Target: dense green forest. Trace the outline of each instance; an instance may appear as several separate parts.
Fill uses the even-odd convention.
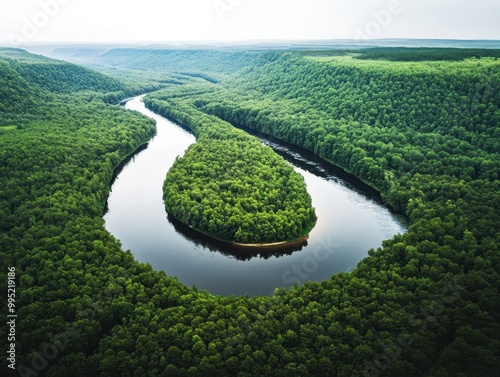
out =
[[[194,108],[175,108],[171,111],[168,103],[162,100],[162,91],[146,97],[145,104],[155,111],[170,117],[174,117],[193,130],[198,138],[197,142],[191,146],[182,158],[177,159],[167,175],[164,186],[164,200],[167,211],[177,219],[197,230],[222,240],[246,244],[255,244],[292,241],[305,236],[315,224],[316,218],[314,210],[311,205],[311,198],[306,189],[303,177],[298,173],[269,147],[265,147],[255,138],[217,118],[198,111]]]
[[[500,62],[485,50],[476,58],[424,59],[363,59],[363,54],[261,52],[238,71],[216,69],[217,81],[193,76],[178,76],[180,81],[151,96],[147,105],[193,127],[207,156],[218,149],[205,148],[201,130],[210,118],[206,139],[215,141],[219,131],[241,137],[223,121],[265,132],[306,148],[347,169],[381,191],[382,196],[411,222],[407,233],[385,241],[382,247],[369,253],[353,272],[338,274],[320,283],[308,282],[287,292],[279,287],[271,297],[218,297],[186,287],[173,278],[135,261],[105,229],[101,218],[114,167],[155,132],[150,120],[107,103],[119,92],[138,90],[95,73],[21,53],[0,60],[0,159],[2,280],[6,282],[7,266],[16,266],[18,375],[148,376],[491,376],[496,374],[500,357],[499,234],[500,193],[499,170]],[[52,75],[43,64],[56,64],[59,70],[78,70],[78,78],[56,91],[54,81],[65,73]],[[170,70],[165,58],[152,58],[150,64]],[[2,327],[1,339],[6,339],[6,326]],[[176,65],[167,75],[178,74]]]

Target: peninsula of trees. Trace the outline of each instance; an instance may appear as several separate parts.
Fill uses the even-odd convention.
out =
[[[167,176],[164,186],[164,200],[167,211],[177,219],[195,229],[221,240],[242,244],[253,244],[257,245],[292,241],[306,236],[316,222],[315,212],[311,205],[311,198],[306,189],[304,179],[281,157],[274,153],[270,147],[263,146],[255,137],[251,136],[216,117],[204,114],[188,103],[181,104],[182,107],[172,107],[166,98],[168,94],[161,91],[145,97],[145,104],[154,111],[175,119],[191,129],[198,137],[197,142],[191,146],[183,157],[177,159]]]

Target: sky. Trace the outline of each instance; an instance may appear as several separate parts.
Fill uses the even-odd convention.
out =
[[[264,0],[34,0],[0,0],[0,43],[13,46],[29,42],[156,42],[211,41],[279,40],[364,39],[403,38],[432,39],[500,39],[500,0]]]

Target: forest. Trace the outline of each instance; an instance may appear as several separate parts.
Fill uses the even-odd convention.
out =
[[[495,49],[460,54],[444,49],[401,54],[401,49],[374,51],[275,51],[248,53],[213,52],[202,69],[191,62],[205,52],[177,52],[172,66],[166,53],[149,56],[141,74],[138,53],[132,50],[131,58],[105,70],[114,78],[88,69],[12,50],[0,50],[0,251],[2,255],[1,279],[7,281],[7,267],[16,267],[16,297],[18,370],[11,375],[32,376],[160,376],[494,376],[500,360],[500,297],[499,293],[500,163],[500,66]],[[386,203],[409,219],[408,232],[385,241],[350,273],[339,273],[322,282],[306,282],[287,291],[279,286],[271,297],[222,297],[182,285],[177,279],[137,261],[105,230],[102,216],[113,172],[120,162],[155,135],[154,123],[139,114],[125,111],[114,103],[132,94],[162,89],[146,97],[147,106],[191,128],[199,140],[177,164],[166,184],[167,201],[196,180],[209,182],[203,161],[220,159],[219,143],[240,143],[247,156],[285,169],[262,173],[295,178],[268,149],[253,147],[254,140],[234,127],[248,127],[298,145],[349,171],[380,191]],[[198,194],[217,206],[219,193],[215,187],[212,192]],[[217,185],[237,186],[230,174]],[[199,219],[210,227],[211,213],[201,213]],[[7,339],[7,327],[1,326],[1,339]],[[267,195],[273,195],[271,186],[262,186]]]
[[[293,241],[307,235],[315,223],[316,217],[303,177],[298,173],[269,147],[263,147],[257,139],[221,120],[198,111],[194,108],[176,108],[169,112],[169,105],[162,101],[162,92],[160,91],[145,98],[145,104],[156,112],[180,120],[198,136],[197,142],[191,146],[182,158],[177,159],[167,176],[164,186],[164,200],[167,212],[186,225],[221,240],[245,244],[257,244]]]

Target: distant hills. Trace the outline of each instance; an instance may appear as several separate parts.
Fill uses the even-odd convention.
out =
[[[354,49],[374,47],[424,47],[477,48],[500,49],[500,40],[465,40],[443,39],[380,39],[364,40],[348,39],[338,40],[332,39],[330,40],[252,40],[237,42],[209,42],[203,41],[173,42],[157,43],[159,42],[129,43],[120,42],[110,43],[33,43],[19,46],[33,53],[44,55],[59,59],[70,60],[87,60],[103,54],[114,48],[125,48],[161,50],[198,50],[202,49],[235,50],[256,51],[281,49]],[[0,46],[8,46],[8,42],[0,42]]]

